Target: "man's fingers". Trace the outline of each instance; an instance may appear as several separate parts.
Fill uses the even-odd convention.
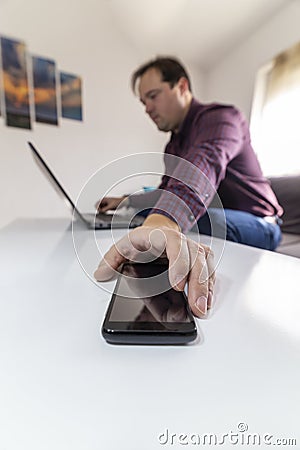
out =
[[[118,198],[110,197],[104,197],[95,204],[95,207],[97,211],[101,212],[105,212],[111,209],[116,209],[116,208],[119,204],[122,201]]]
[[[108,205],[100,205],[97,209],[98,212],[103,212],[101,213],[108,212],[106,211],[113,209]]]
[[[172,230],[167,236],[166,250],[167,256],[169,260],[169,280],[171,285],[177,290],[183,290],[186,283],[190,267],[190,260],[188,247],[187,242],[187,238],[181,233]]]
[[[203,317],[206,315],[208,307],[209,284],[208,269],[207,265],[205,249],[200,245],[193,241],[189,240],[188,243],[188,247],[190,255],[190,259],[191,263],[190,272],[188,282],[188,301],[191,309],[194,314],[198,317]]]
[[[209,309],[212,307],[213,295],[215,281],[216,277],[215,272],[215,268],[214,255],[211,249],[207,247],[205,248],[206,252],[206,258],[208,274],[208,301],[207,308]]]
[[[117,271],[121,264],[127,260],[126,253],[128,256],[128,252],[126,251],[126,247],[128,236],[123,237],[118,243],[112,246],[104,256],[99,265],[97,269],[94,273],[94,277],[95,277],[97,281],[106,281],[110,280],[115,276]],[[125,241],[124,243],[121,241]]]
[[[149,260],[149,255],[151,244],[149,241],[149,232],[143,227],[138,227],[126,235],[110,248],[108,252],[104,256],[93,276],[99,281],[106,281],[111,279],[116,273],[121,264],[128,260],[135,262],[144,262]]]

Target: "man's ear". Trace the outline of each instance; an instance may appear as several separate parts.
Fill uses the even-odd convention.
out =
[[[182,94],[188,91],[189,89],[189,84],[187,78],[183,77],[181,77],[178,81],[178,86],[180,90],[181,95]]]

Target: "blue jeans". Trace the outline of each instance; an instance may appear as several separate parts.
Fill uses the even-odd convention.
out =
[[[251,246],[269,250],[275,250],[281,240],[281,231],[279,225],[267,222],[264,218],[261,218],[247,212],[227,209],[213,208],[209,208],[207,213],[199,219],[197,223],[200,233],[208,235],[212,235],[211,221],[213,225],[213,236],[218,237],[225,238],[230,241],[236,242]],[[224,215],[225,213],[226,225],[224,222]]]

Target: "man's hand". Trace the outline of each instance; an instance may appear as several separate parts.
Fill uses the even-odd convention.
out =
[[[115,210],[121,203],[127,199],[126,195],[121,197],[105,197],[99,201],[95,204],[95,207],[98,212],[105,212],[109,210]]]
[[[131,231],[113,246],[110,249],[105,255],[94,274],[97,281],[107,281],[113,278],[121,264],[128,260],[134,261],[141,260],[141,256],[145,258],[150,255],[157,257],[162,256],[166,256],[169,260],[169,279],[172,286],[177,290],[183,290],[187,281],[188,285],[188,301],[193,314],[198,317],[203,317],[211,306],[215,277],[212,251],[208,247],[199,244],[183,235],[178,229],[176,223],[164,216],[157,214],[153,214],[148,217],[142,226],[138,227]]]

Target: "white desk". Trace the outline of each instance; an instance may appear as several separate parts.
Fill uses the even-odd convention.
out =
[[[70,230],[66,220],[18,220],[0,232],[0,363],[0,450],[132,450],[214,448],[277,448],[275,438],[297,439],[297,445],[283,446],[292,449],[300,448],[300,259],[228,243],[219,267],[215,309],[208,319],[199,321],[200,342],[186,347],[157,347],[111,346],[104,341],[99,332],[110,295],[89,280],[76,259]],[[95,251],[93,231],[77,230],[76,239],[80,256],[90,274],[97,265],[99,257]],[[110,232],[98,231],[96,237],[103,251],[110,246]],[[261,446],[241,445],[242,438],[255,433],[261,436]],[[216,434],[218,445],[191,445],[204,440],[203,434]],[[238,437],[225,438],[225,444],[221,446],[222,435],[233,431]],[[239,423],[248,424],[248,431],[243,433],[237,429]],[[269,445],[262,444],[265,433],[274,436],[265,440]]]

